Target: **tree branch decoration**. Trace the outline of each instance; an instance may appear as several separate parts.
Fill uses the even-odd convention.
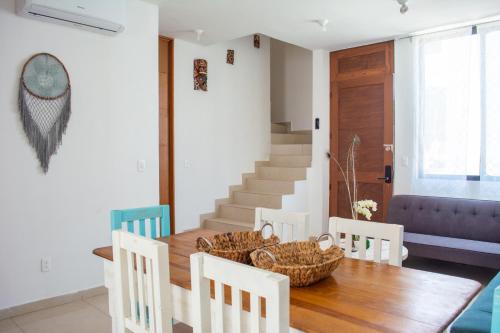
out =
[[[62,62],[54,56],[47,53],[39,53],[31,57],[24,65],[20,79],[18,101],[20,114],[24,130],[31,145],[35,150],[42,169],[45,174],[48,170],[51,155],[55,154],[62,141],[62,137],[66,129],[71,113],[71,89],[69,76]]]
[[[359,215],[363,215],[367,220],[371,220],[372,212],[377,211],[377,203],[372,200],[358,200],[358,194],[356,173],[356,169],[355,165],[356,161],[356,149],[362,143],[359,137],[356,133],[353,137],[348,149],[346,161],[346,166],[345,171],[335,156],[332,157],[342,176],[347,190],[348,196],[352,219],[358,220]]]

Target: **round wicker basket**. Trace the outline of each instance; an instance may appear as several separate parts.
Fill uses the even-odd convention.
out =
[[[250,253],[256,250],[273,245],[279,244],[280,240],[276,235],[275,237],[273,226],[269,223],[265,223],[259,231],[237,232],[218,234],[208,238],[200,237],[197,240],[197,247],[198,251],[206,252],[213,255],[245,264],[251,264]],[[265,240],[262,234],[262,230],[269,225],[273,230],[273,234]]]
[[[338,266],[344,257],[344,253],[341,248],[333,244],[333,237],[329,234],[325,234],[318,237],[316,241],[305,241],[280,244],[257,250],[250,255],[254,266],[274,272],[286,275],[290,278],[290,287],[305,287],[317,282],[329,276]],[[319,242],[324,236],[328,236],[332,238],[332,246],[323,251],[320,247]]]

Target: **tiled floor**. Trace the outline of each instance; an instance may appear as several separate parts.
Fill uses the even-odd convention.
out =
[[[108,294],[103,294],[74,302],[35,312],[5,320],[0,320],[0,333],[111,333],[111,319],[108,314]],[[181,324],[174,325],[174,333],[192,333],[192,329],[188,326]]]
[[[1,321],[0,322],[0,333],[107,333],[111,332],[111,320],[107,313],[108,302],[107,299],[107,293],[82,300],[54,307]]]
[[[0,321],[0,333],[111,333],[111,320],[108,314],[108,294],[104,294],[92,297],[55,307]],[[191,328],[182,324],[178,324],[174,329],[174,333],[185,333],[192,332]]]
[[[477,281],[484,285],[486,285],[498,272],[497,270],[486,268],[454,263],[431,259],[422,258],[409,256],[409,258],[403,262],[403,266],[416,269],[432,272],[449,275],[470,279]]]

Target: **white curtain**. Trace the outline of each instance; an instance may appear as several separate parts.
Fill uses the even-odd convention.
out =
[[[396,41],[395,106],[395,166],[395,193],[500,200],[500,24],[477,27],[477,32],[470,27],[441,33],[410,38]]]

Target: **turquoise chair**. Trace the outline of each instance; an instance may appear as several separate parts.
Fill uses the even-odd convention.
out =
[[[493,304],[492,323],[491,332],[494,333],[500,333],[500,286],[495,289]]]
[[[124,223],[126,223],[128,232],[134,233],[134,221],[139,221],[139,235],[146,237],[146,223],[150,224],[150,238],[165,237],[170,235],[170,210],[168,205],[159,205],[161,206],[156,206],[123,210],[115,210],[111,211],[111,230],[121,230]],[[157,225],[157,218],[160,221],[159,226],[160,229],[158,234]]]
[[[457,319],[452,325],[450,329],[450,333],[500,333],[500,271],[483,289],[475,300],[469,306]]]

